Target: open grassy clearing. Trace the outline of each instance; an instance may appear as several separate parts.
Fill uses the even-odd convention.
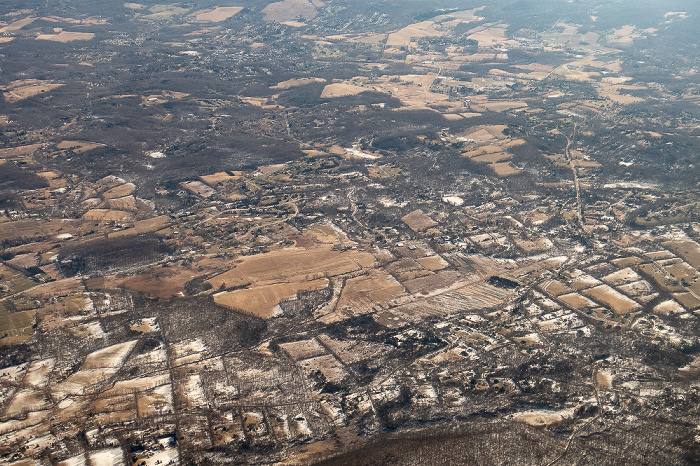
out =
[[[617,266],[622,268],[627,267],[634,266],[638,266],[644,263],[645,261],[644,259],[634,256],[629,257],[621,258],[610,261]]]
[[[450,33],[456,27],[463,23],[471,23],[484,19],[476,14],[482,7],[475,9],[451,12],[446,14],[437,16],[432,19],[412,24],[388,35],[386,42],[387,47],[399,47],[408,45],[416,39],[424,37],[441,37]]]
[[[576,291],[592,287],[601,284],[600,280],[580,270],[575,270],[570,273],[571,282],[567,285]]]
[[[436,73],[431,73],[411,75],[386,75],[371,79],[367,77],[358,76],[346,81],[329,84],[324,88],[321,97],[328,98],[356,95],[362,92],[370,91],[387,93],[401,100],[404,109],[426,109],[444,103],[449,99],[446,95],[430,91],[430,87],[437,77]],[[454,106],[460,109],[464,106],[458,102]]]
[[[580,26],[578,25],[566,23],[559,21],[548,31],[542,33],[542,38],[547,47],[577,48],[592,52],[603,49],[597,43],[600,37],[598,33],[592,32],[583,33],[579,32]]]
[[[298,21],[281,21],[280,24],[286,25],[288,26],[295,27],[299,28],[307,26],[307,23],[305,23]]]
[[[384,268],[395,277],[398,281],[402,282],[424,276],[431,275],[431,272],[415,260],[410,258],[403,258],[392,263]]]
[[[493,143],[493,139],[502,139],[507,138],[502,132],[508,127],[505,125],[481,125],[479,126],[471,127],[463,133],[455,135],[457,140],[465,142],[486,142]],[[510,140],[504,142],[504,144],[511,142]]]
[[[459,272],[448,270],[444,270],[433,274],[413,279],[403,282],[404,287],[411,293],[415,295],[428,295],[437,291],[458,285],[463,277]]]
[[[31,267],[39,265],[39,261],[37,256],[32,254],[21,254],[16,256],[12,259],[6,262],[7,264],[16,269],[27,269]]]
[[[471,158],[475,161],[481,163],[496,163],[506,161],[512,158],[511,154],[504,152],[496,152],[488,154],[480,155]]]

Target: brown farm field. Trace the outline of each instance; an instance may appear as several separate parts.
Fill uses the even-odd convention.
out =
[[[21,273],[3,264],[0,264],[0,296],[4,294],[11,294],[26,290],[36,285],[33,281],[26,277]]]
[[[574,291],[562,282],[556,280],[552,280],[541,283],[538,287],[544,291],[554,296],[558,296],[570,293]]]
[[[406,281],[403,284],[407,290],[413,294],[427,295],[439,290],[447,288],[459,283],[463,276],[457,271],[447,271],[442,271],[432,275],[421,277]]]
[[[491,111],[498,112],[514,109],[524,108],[528,106],[526,102],[520,101],[494,101],[482,104],[483,107]]]
[[[48,235],[53,235],[61,233],[73,233],[80,227],[83,222],[72,220],[55,219],[47,222],[35,220],[22,220],[11,222],[0,222],[0,241],[6,240],[11,241],[20,238],[44,237]]]
[[[480,163],[496,163],[506,161],[511,159],[511,155],[505,152],[495,152],[489,154],[481,155],[473,157],[472,161],[473,160]]]
[[[321,94],[321,98],[329,98],[350,96],[359,94],[363,92],[371,90],[371,89],[364,88],[356,85],[344,83],[333,83],[325,86]]]
[[[694,241],[689,241],[673,242],[668,242],[662,244],[666,247],[682,258],[697,270],[700,270],[700,245]]]
[[[210,11],[198,13],[195,17],[196,21],[220,22],[225,20],[234,16],[241,11],[244,7],[217,7]]]
[[[40,148],[42,144],[32,144],[30,145],[18,146],[16,147],[0,149],[0,158],[10,158],[21,157],[33,154],[35,152]]]
[[[700,308],[700,300],[699,300],[689,292],[685,292],[681,293],[674,293],[673,298],[679,302],[684,308],[691,311]]]
[[[9,344],[15,344],[20,343],[29,339],[33,336],[34,330],[32,327],[35,321],[35,311],[10,312],[0,311],[0,347]]]
[[[208,185],[213,186],[224,183],[229,181],[233,181],[237,180],[241,178],[244,172],[231,172],[234,174],[230,174],[227,172],[218,172],[213,174],[200,176],[200,179]]]
[[[163,299],[169,299],[175,296],[186,296],[184,284],[195,277],[195,273],[191,270],[179,267],[160,267],[149,272],[132,277],[123,281],[120,285],[128,289],[143,292],[155,297]]]
[[[501,177],[505,177],[515,175],[521,172],[521,170],[513,165],[509,162],[502,162],[498,163],[492,163],[488,165],[493,169],[497,176]]]
[[[342,252],[319,248],[308,250],[285,250],[243,257],[234,261],[234,268],[209,280],[215,290],[222,286],[228,288],[240,286],[250,283],[260,285],[289,282],[299,282],[356,271],[363,267],[371,267],[374,263],[374,257],[368,253],[356,251],[348,251]]]
[[[328,283],[328,279],[317,279],[312,281],[274,284],[272,285],[265,285],[247,289],[236,290],[217,294],[214,297],[215,302],[226,307],[267,319],[277,315],[277,305],[281,302],[295,295],[300,291],[316,290],[325,287]]]
[[[5,99],[10,103],[15,103],[20,101],[52,90],[64,85],[61,83],[53,83],[45,80],[29,79],[24,80],[19,80],[11,82],[3,88]]]
[[[82,219],[88,220],[92,220],[106,222],[110,222],[114,221],[119,222],[127,222],[132,220],[134,218],[130,212],[104,209],[91,209],[83,215]]]
[[[376,308],[387,308],[393,300],[404,292],[404,288],[392,276],[387,274],[374,273],[367,276],[362,276],[349,279],[346,283],[334,312],[320,319],[325,323],[342,320],[352,316],[371,312]]]
[[[165,216],[160,216],[138,221],[135,222],[133,227],[108,234],[110,238],[115,237],[137,234],[140,234],[160,230],[168,226],[172,223],[172,219],[164,215]]]
[[[698,279],[699,274],[696,269],[695,269],[685,262],[679,259],[675,260],[670,260],[668,264],[664,267],[667,272],[676,279],[686,281],[687,283],[691,283]]]
[[[639,265],[639,270],[643,273],[651,277],[658,285],[660,287],[665,290],[672,292],[681,292],[685,289],[678,283],[674,281],[668,279],[666,274],[662,272],[651,263],[647,263]]]
[[[602,85],[596,89],[600,97],[609,99],[618,104],[627,105],[644,102],[644,98],[634,96],[622,93],[620,91],[630,90],[645,89],[645,87],[628,85]]]
[[[325,349],[324,349],[315,338],[310,340],[303,340],[280,344],[280,346],[284,351],[288,353],[290,357],[296,361],[313,357],[316,357],[326,353]]]
[[[269,21],[282,22],[294,21],[295,19],[300,17],[306,20],[313,19],[317,14],[317,8],[308,0],[285,0],[268,4],[262,11],[265,20]]]
[[[480,47],[495,46],[501,44],[505,44],[510,41],[506,36],[508,25],[496,25],[489,27],[478,27],[471,31],[471,33],[467,38],[478,41]]]
[[[421,210],[416,210],[402,217],[402,221],[408,225],[412,230],[417,232],[422,231],[437,225],[437,223]]]
[[[70,278],[57,281],[40,284],[23,293],[23,296],[27,298],[45,298],[61,296],[66,296],[77,293],[81,293],[85,291],[85,287],[81,278]]]
[[[292,79],[281,82],[271,87],[271,89],[289,89],[310,84],[326,82],[326,80],[322,78],[295,78],[297,79]]]
[[[386,42],[387,46],[401,47],[409,44],[412,39],[420,37],[438,37],[443,35],[446,33],[438,29],[433,21],[424,21],[422,22],[413,24],[393,33],[389,34]]]
[[[125,196],[118,198],[112,199],[108,199],[107,202],[109,208],[114,210],[127,211],[134,212],[138,210],[137,200],[132,196]]]
[[[608,285],[600,285],[583,291],[584,294],[597,301],[609,307],[617,314],[626,314],[640,309],[640,305],[631,299],[620,293]]]
[[[89,40],[93,39],[95,35],[94,33],[78,32],[65,31],[61,31],[56,34],[40,34],[35,38],[38,40],[47,40],[51,41],[64,43],[81,40]]]
[[[115,199],[130,195],[135,191],[136,187],[133,183],[126,183],[121,185],[120,185],[110,189],[103,193],[102,196],[106,199]]]
[[[570,293],[565,295],[559,296],[560,300],[574,308],[579,310],[589,308],[593,308],[597,306],[594,302],[587,298],[577,293]]]
[[[431,256],[417,259],[417,262],[428,270],[433,271],[441,270],[449,266],[449,263],[440,256],[436,254],[435,256]]]
[[[83,141],[68,140],[64,140],[57,145],[57,149],[69,149],[76,153],[82,153],[103,146],[103,144],[94,143]]]

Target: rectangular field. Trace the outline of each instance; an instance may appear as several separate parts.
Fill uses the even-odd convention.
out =
[[[273,317],[278,314],[278,304],[283,301],[295,295],[300,291],[319,289],[328,285],[328,279],[319,279],[306,282],[288,283],[260,286],[248,289],[244,289],[221,293],[214,295],[215,302],[226,307],[237,310],[260,317],[265,319]]]
[[[261,285],[266,284],[290,282],[298,282],[347,273],[357,270],[361,267],[370,267],[374,265],[374,258],[371,254],[352,250],[343,252],[320,248],[307,250],[286,250],[242,257],[234,262],[234,268],[209,280],[212,286],[216,289],[222,286],[230,288],[250,283]]]
[[[583,291],[584,294],[593,299],[609,307],[617,314],[626,314],[640,309],[640,305],[636,302],[617,291],[608,285],[601,285]]]
[[[200,13],[195,16],[196,21],[220,22],[234,16],[242,10],[243,10],[243,7],[216,7],[211,11]]]
[[[694,241],[685,241],[677,242],[673,241],[663,243],[663,246],[669,249],[682,258],[697,270],[700,270],[700,245]]]

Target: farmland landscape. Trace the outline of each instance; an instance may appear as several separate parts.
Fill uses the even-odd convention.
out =
[[[700,455],[700,40],[697,28],[700,6],[688,0],[508,0],[480,1],[220,0],[115,2],[103,0],[5,0],[0,7],[0,463],[12,465],[325,464],[696,464]]]

